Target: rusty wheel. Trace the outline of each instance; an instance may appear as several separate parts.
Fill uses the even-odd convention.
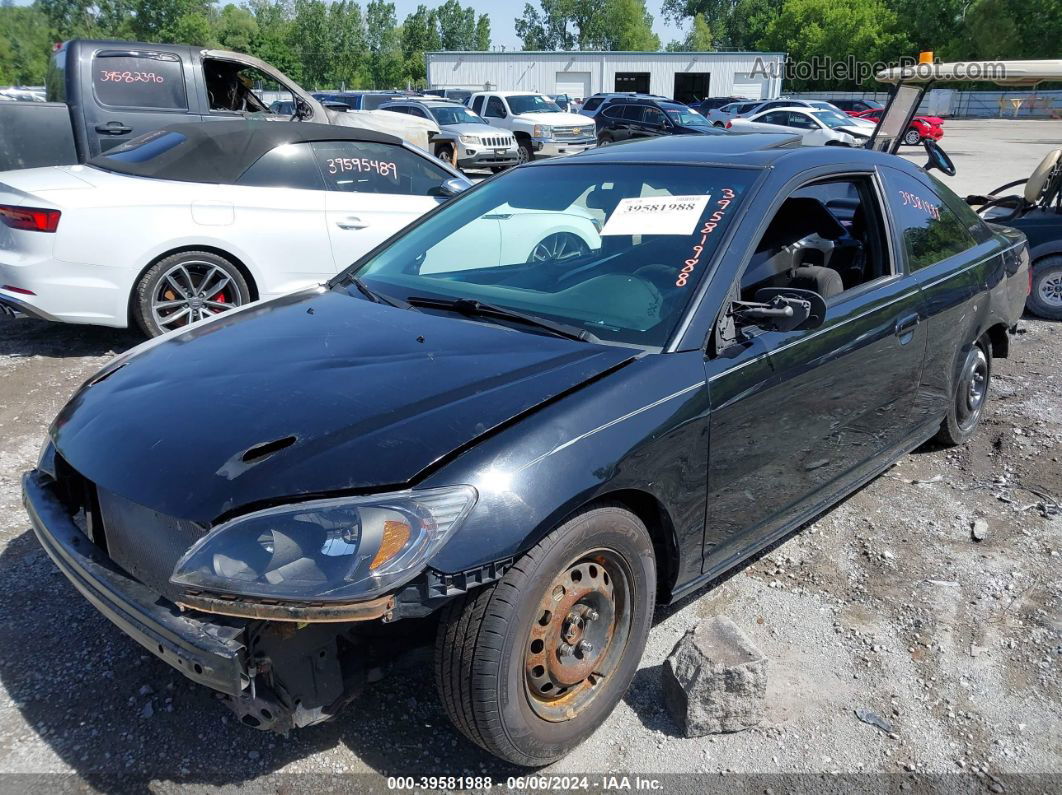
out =
[[[553,579],[538,606],[538,618],[532,625],[525,652],[525,689],[530,705],[539,716],[550,721],[572,720],[594,698],[599,684],[609,676],[625,646],[630,630],[630,597],[629,573],[614,552],[601,549],[576,559]]]
[[[590,735],[610,714],[633,679],[648,636],[656,590],[656,562],[652,540],[644,523],[622,505],[606,504],[589,508],[565,521],[519,557],[501,579],[451,601],[441,614],[436,647],[436,679],[441,700],[454,725],[471,740],[502,759],[519,765],[538,766],[557,760]]]

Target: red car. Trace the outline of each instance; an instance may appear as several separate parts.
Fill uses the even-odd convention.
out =
[[[922,140],[929,138],[938,141],[943,137],[943,118],[931,116],[915,116],[912,120],[911,125],[903,136],[903,144],[918,145]],[[849,115],[870,120],[876,123],[880,121],[883,109],[872,109],[859,112],[849,112]]]

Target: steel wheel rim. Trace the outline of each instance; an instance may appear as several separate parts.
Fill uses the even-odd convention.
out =
[[[987,392],[988,378],[988,360],[980,346],[975,346],[967,355],[958,386],[957,405],[957,416],[959,427],[965,430],[975,424],[983,407]]]
[[[908,130],[904,137],[904,142],[909,145],[917,145],[921,138],[920,134],[915,130]]]
[[[566,232],[562,232],[549,235],[541,241],[533,248],[528,260],[530,262],[543,262],[574,258],[586,254],[589,250],[584,241],[577,236]]]
[[[632,573],[621,557],[612,550],[601,548],[581,555],[565,566],[546,588],[533,620],[525,647],[523,683],[525,695],[532,710],[545,721],[558,722],[574,719],[587,708],[601,690],[600,685],[615,673],[628,643],[632,625]]]
[[[218,265],[204,260],[189,260],[174,265],[164,273],[151,297],[152,317],[157,327],[165,332],[208,318],[242,304],[242,298],[232,278]]]
[[[1057,307],[1062,307],[1062,270],[1055,273],[1046,275],[1039,279],[1037,283],[1037,293],[1040,299],[1049,305]]]

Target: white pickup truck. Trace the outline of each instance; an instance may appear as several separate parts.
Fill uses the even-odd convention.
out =
[[[544,95],[532,92],[506,91],[493,91],[473,93],[468,102],[469,106],[492,126],[512,131],[519,145],[519,159],[522,164],[538,157],[549,157],[580,152],[596,145],[595,125],[593,121],[582,115],[563,112],[554,102]]]

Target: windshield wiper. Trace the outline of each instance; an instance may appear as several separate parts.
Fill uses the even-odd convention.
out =
[[[408,309],[416,309],[411,304],[399,298],[391,297],[373,290],[366,285],[363,280],[356,276],[351,276],[347,278],[356,288],[356,289],[373,302],[386,304],[397,308]]]
[[[514,321],[542,329],[561,337],[588,342],[599,343],[600,339],[590,331],[571,325],[547,319],[467,298],[447,299],[418,296],[408,296],[409,305],[454,311],[467,316],[475,316]]]

